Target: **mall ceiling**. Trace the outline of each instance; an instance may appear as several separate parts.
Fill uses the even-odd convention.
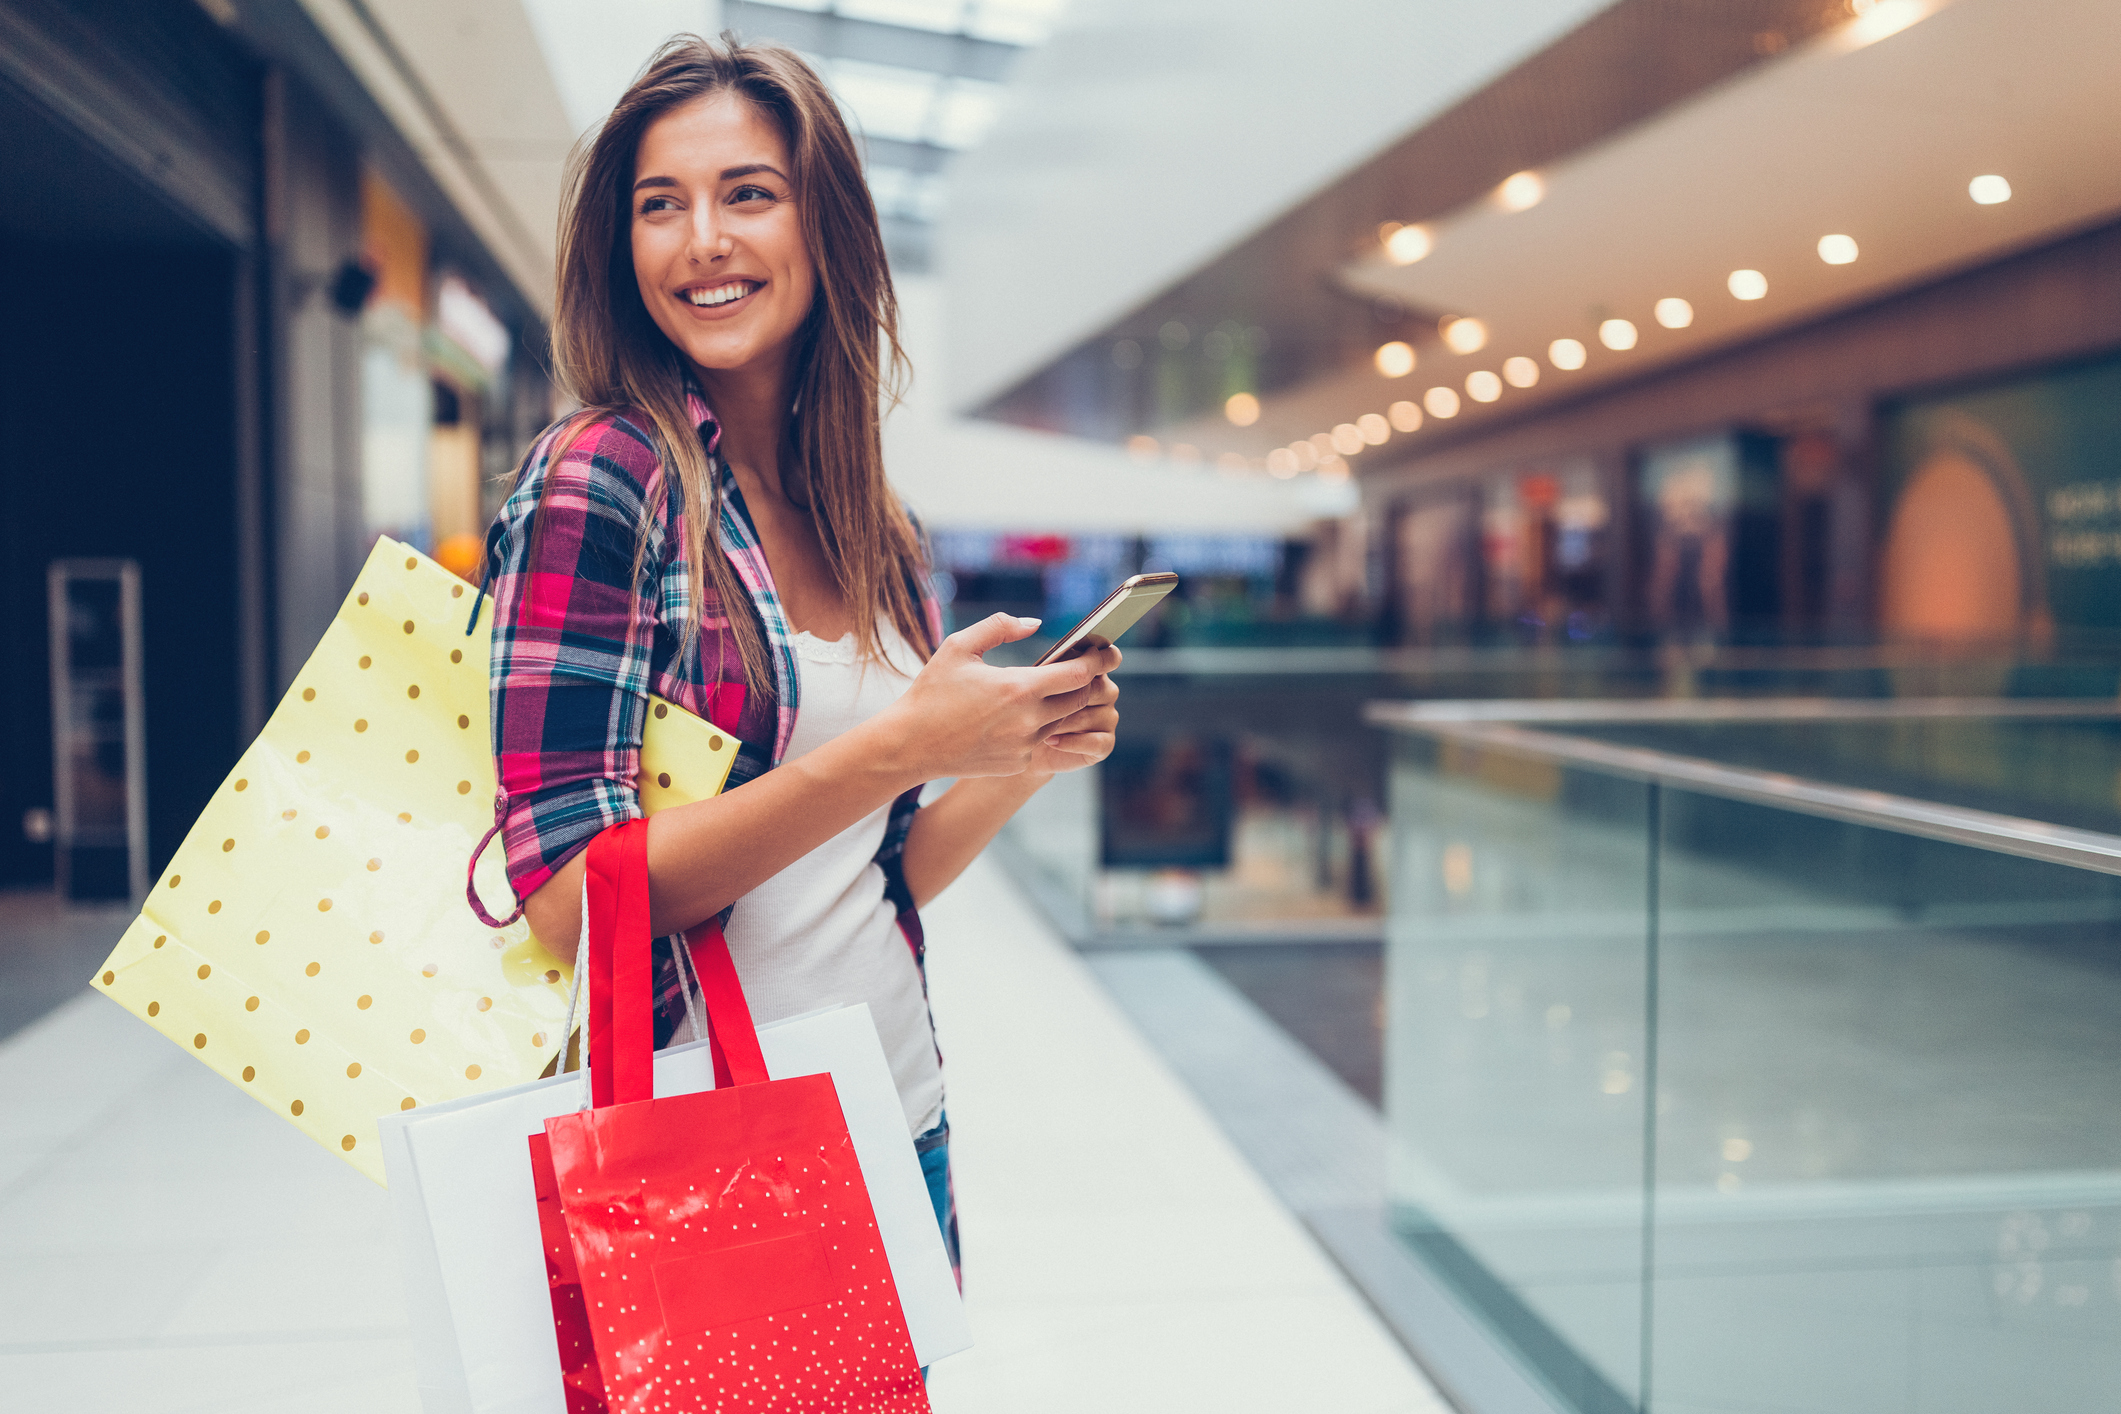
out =
[[[2104,1],[1860,0],[1828,12],[1810,3],[1624,0],[981,409],[987,416],[1089,436],[1141,437],[1262,468],[1277,449],[1401,404],[1422,408],[1419,431],[1405,405],[1385,441],[1394,458],[1555,401],[2109,219],[2121,203],[2121,98],[2105,57],[2121,50],[2121,10]],[[1223,411],[1242,379],[1259,398],[1258,419],[1239,427]],[[1411,347],[1417,367],[1386,378],[1374,357],[1391,340]],[[1381,243],[1392,223],[1421,226],[1398,253],[1428,252],[1399,265]],[[2006,178],[2010,199],[1980,205],[1968,187],[1980,175]],[[1740,299],[1731,282],[1735,271],[1756,271],[1765,293]],[[1456,353],[1439,331],[1464,316],[1479,320],[1483,339],[1462,325]],[[1581,367],[1556,366],[1557,340],[1582,345]]]

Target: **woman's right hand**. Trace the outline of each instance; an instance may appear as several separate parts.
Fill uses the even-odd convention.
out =
[[[898,701],[870,721],[734,789],[660,812],[650,822],[651,926],[658,935],[687,929],[725,908],[776,873],[913,786],[944,778],[1019,776],[1033,764],[1052,727],[1090,703],[1097,678],[1119,662],[1118,651],[1110,648],[1045,668],[997,668],[983,663],[980,654],[1033,633],[1039,622],[998,614],[946,639]],[[570,960],[576,944],[585,856],[577,853],[525,902],[532,931],[557,956]],[[930,894],[964,865],[927,870]]]
[[[946,638],[896,704],[870,723],[888,737],[918,780],[1016,775],[1028,768],[1052,725],[1088,704],[1096,679],[1119,664],[1119,651],[1108,646],[1050,666],[1003,668],[985,664],[982,654],[1035,633],[1041,621],[997,613]]]

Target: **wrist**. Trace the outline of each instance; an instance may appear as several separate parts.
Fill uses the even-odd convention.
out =
[[[893,796],[927,783],[936,773],[906,715],[894,707],[887,709],[841,738],[855,748],[862,762],[882,775],[890,784]]]
[[[1029,769],[1014,776],[995,778],[1000,782],[1004,782],[1013,794],[1020,800],[1027,800],[1051,780],[1058,773],[1048,770]]]

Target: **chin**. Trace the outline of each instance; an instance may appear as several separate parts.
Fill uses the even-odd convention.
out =
[[[788,340],[775,341],[754,336],[695,339],[678,344],[691,362],[705,370],[723,372],[740,370],[773,356],[788,346]]]

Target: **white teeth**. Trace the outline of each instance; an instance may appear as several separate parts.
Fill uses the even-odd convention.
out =
[[[738,282],[730,285],[707,290],[694,290],[686,292],[688,301],[698,307],[712,307],[729,302],[753,291],[757,286],[748,282]]]

